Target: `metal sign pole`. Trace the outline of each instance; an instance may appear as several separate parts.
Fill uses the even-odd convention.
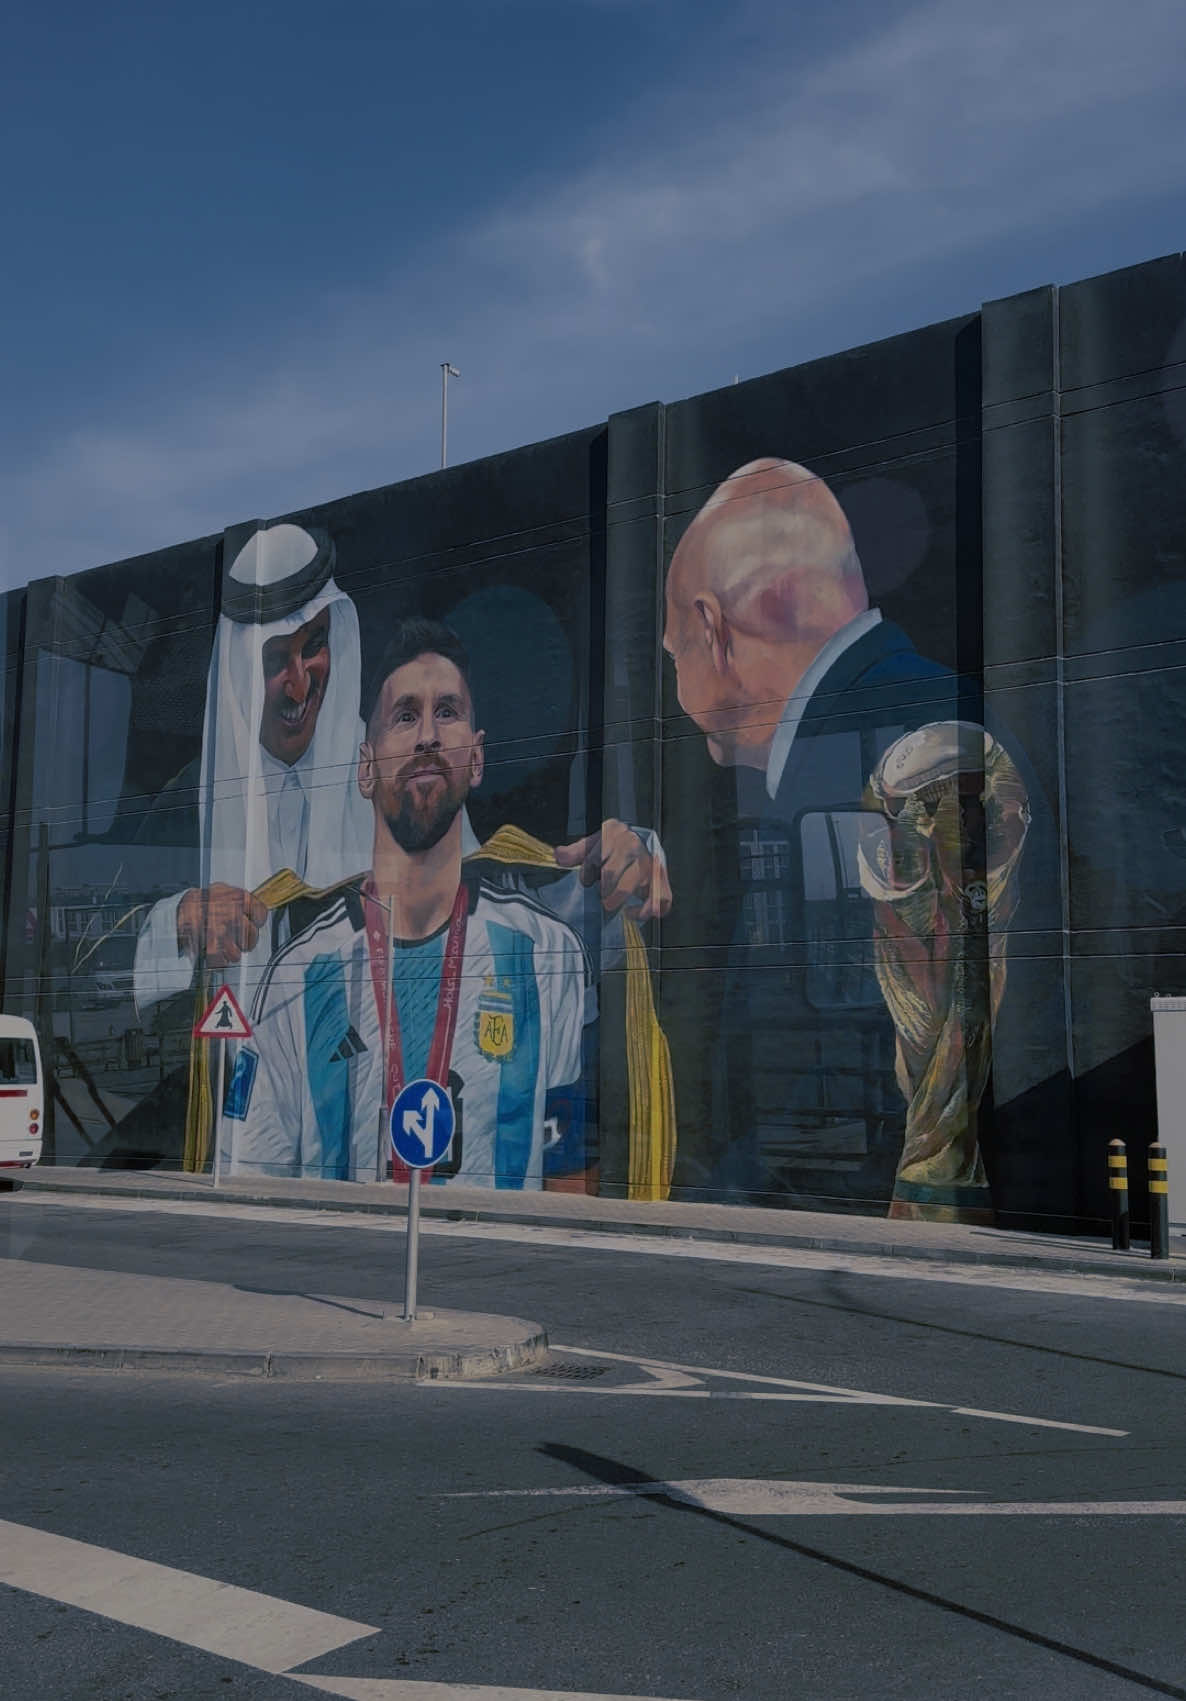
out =
[[[214,1111],[213,1184],[216,1188],[220,1185],[221,1157],[221,1135],[222,1111],[225,1089],[225,1068],[227,1040],[224,1038],[219,1041],[219,1053],[216,1096]]]
[[[447,407],[448,385],[448,363],[441,363],[442,383],[441,430],[441,446],[440,465],[442,469],[446,466],[447,456]]]
[[[394,1157],[389,1138],[389,1108],[387,1104],[387,1084],[390,1054],[391,1026],[395,998],[393,974],[394,894],[388,898],[386,935],[385,970],[386,996],[382,1038],[381,1081],[380,1104],[377,1136],[376,1180],[382,1182],[385,1178],[386,1161],[390,1157],[392,1161],[392,1179],[394,1180]]]
[[[458,378],[462,375],[450,362],[441,362],[442,382],[441,428],[441,456],[440,463],[442,470],[447,465],[447,418],[448,396],[448,381],[450,376]]]
[[[213,1123],[213,1155],[212,1160],[213,1186],[221,1186],[222,1122],[226,1088],[226,1047],[228,1037],[237,1041],[250,1038],[253,1031],[229,986],[224,984],[219,990],[203,1016],[193,1029],[194,1038],[203,1041],[213,1040],[219,1042]],[[209,1083],[209,1058],[204,1049],[201,1061],[202,1078]],[[233,1076],[232,1087],[239,1085]]]
[[[409,1185],[405,1276],[405,1295],[403,1317],[404,1321],[414,1321],[416,1316],[421,1170],[417,1168],[411,1171]]]
[[[437,1079],[425,1077],[407,1084],[398,1094],[392,1107],[390,1121],[393,1150],[409,1170],[408,1208],[403,1321],[416,1321],[420,1214],[423,1172],[439,1161],[451,1143],[456,1127],[456,1116],[448,1090]]]

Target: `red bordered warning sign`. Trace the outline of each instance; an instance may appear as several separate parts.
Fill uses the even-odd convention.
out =
[[[251,1037],[252,1030],[229,986],[223,984],[194,1030],[194,1036],[213,1039],[243,1039]]]

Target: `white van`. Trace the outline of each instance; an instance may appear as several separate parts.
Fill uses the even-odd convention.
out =
[[[44,1113],[42,1068],[36,1033],[31,1022],[22,1018],[0,1014],[0,1172],[31,1167],[40,1159],[42,1144],[42,1126]]]

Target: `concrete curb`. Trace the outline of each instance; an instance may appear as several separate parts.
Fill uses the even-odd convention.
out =
[[[116,1371],[132,1370],[290,1380],[386,1380],[412,1383],[451,1380],[477,1380],[544,1362],[548,1356],[547,1334],[539,1325],[530,1325],[533,1333],[501,1346],[452,1349],[425,1346],[398,1353],[343,1353],[151,1347],[22,1342],[0,1343],[0,1365],[48,1366]]]
[[[539,1227],[652,1238],[794,1248],[901,1260],[978,1265],[1163,1282],[1186,1282],[1186,1259],[1175,1256],[1157,1263],[1136,1253],[1103,1255],[1075,1251],[1044,1256],[1022,1250],[966,1248],[942,1244],[891,1242],[789,1231],[785,1233],[597,1217],[575,1219],[569,1216],[429,1204],[422,1197],[421,1219]],[[220,1203],[345,1215],[391,1216],[401,1210],[372,1199],[340,1200],[286,1198],[239,1188],[197,1190],[191,1186],[129,1186],[97,1182],[84,1187],[49,1177],[25,1177],[21,1184],[33,1190],[104,1197]]]

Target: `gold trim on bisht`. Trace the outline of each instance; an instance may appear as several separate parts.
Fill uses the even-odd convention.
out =
[[[214,1097],[211,1083],[209,1054],[200,1038],[193,1032],[190,1043],[189,1069],[182,1166],[185,1172],[202,1174],[211,1158],[211,1138],[213,1129]],[[293,870],[285,868],[271,875],[251,892],[272,912],[300,897],[318,897],[324,893],[307,886]],[[213,981],[208,971],[200,966],[195,983],[193,1028],[197,1028],[213,994]]]
[[[628,1199],[648,1202],[666,1200],[669,1194],[676,1147],[676,1116],[673,1075],[668,1043],[657,1016],[646,949],[638,925],[626,916],[624,923],[626,954],[626,1041],[629,1117],[628,1140]],[[477,859],[553,868],[558,867],[553,849],[515,826],[504,825],[472,855]]]
[[[669,1194],[676,1149],[676,1118],[674,1084],[668,1043],[657,1016],[646,949],[637,923],[623,917],[626,954],[626,1049],[629,1105],[627,1198],[639,1201],[664,1201]],[[209,1159],[214,1106],[208,1064],[201,1039],[191,1038],[189,1089],[186,1114],[183,1168],[188,1171],[202,1172]],[[554,849],[515,826],[503,825],[470,856],[474,859],[557,869]],[[252,892],[272,911],[300,898],[316,898],[335,888],[311,889],[289,868],[274,873]],[[204,1013],[210,994],[207,975],[200,973],[196,987],[194,1027]]]
[[[185,1172],[200,1173],[204,1171],[209,1157],[214,1105],[210,1077],[209,1054],[202,1039],[193,1031],[190,1038],[189,1067],[182,1167]],[[207,999],[207,976],[201,973],[196,980],[193,1028],[197,1026],[205,1012]]]

